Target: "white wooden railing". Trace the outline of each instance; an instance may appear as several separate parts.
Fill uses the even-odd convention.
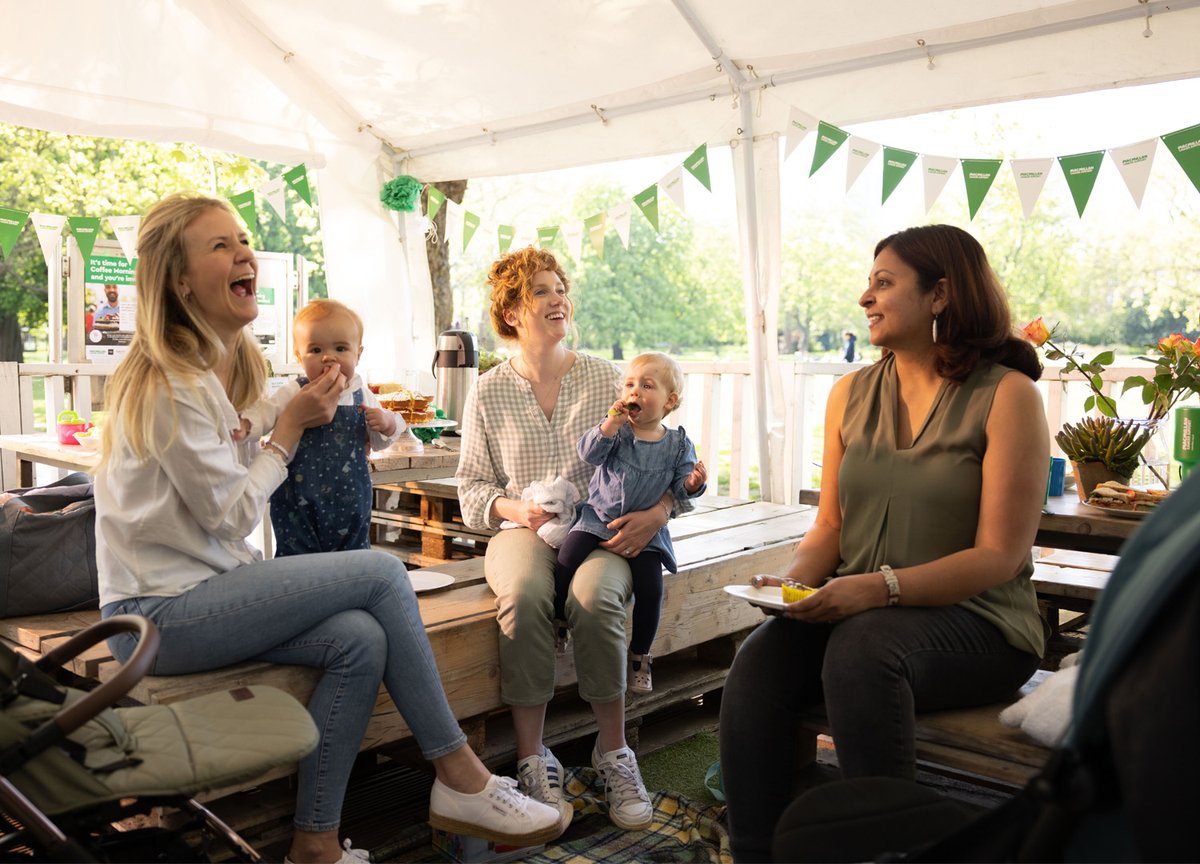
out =
[[[757,445],[757,416],[748,361],[682,362],[687,382],[680,409],[669,419],[685,427],[710,471],[709,493],[745,498],[759,497],[759,455]],[[774,496],[779,502],[795,502],[801,489],[819,487],[825,404],[833,381],[863,364],[793,360],[786,358],[779,363],[786,411],[782,420],[781,464],[773,466]],[[90,418],[93,396],[101,393],[99,382],[116,368],[110,364],[0,363],[0,434],[35,432],[35,379],[44,381],[42,404],[50,429],[59,412],[69,407]],[[1089,391],[1081,376],[1074,375],[1062,380],[1057,367],[1048,367],[1039,385],[1045,400],[1049,437],[1066,422],[1083,416],[1083,403]],[[1109,368],[1105,375],[1107,391],[1118,400],[1121,417],[1144,417],[1146,411],[1136,392],[1120,397],[1120,382],[1131,375],[1148,373],[1148,364]],[[16,486],[15,465],[11,454],[5,454],[0,462],[1,489]],[[1172,432],[1168,427],[1163,434],[1169,450]]]

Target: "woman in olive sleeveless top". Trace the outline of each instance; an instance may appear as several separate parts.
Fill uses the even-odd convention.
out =
[[[772,830],[791,798],[798,758],[796,729],[801,712],[824,701],[844,776],[915,776],[914,713],[997,701],[1011,695],[1037,667],[1043,650],[1043,631],[1031,582],[1031,556],[1050,457],[1042,400],[1034,384],[1042,372],[1033,347],[1014,336],[1006,298],[979,242],[959,228],[935,225],[909,229],[881,240],[861,304],[866,314],[871,344],[884,349],[884,360],[837,380],[827,405],[821,494],[817,522],[798,546],[784,578],[822,589],[762,624],[742,645],[724,687],[720,724],[722,772],[735,860],[769,861]],[[757,584],[779,584],[782,579],[763,575]]]

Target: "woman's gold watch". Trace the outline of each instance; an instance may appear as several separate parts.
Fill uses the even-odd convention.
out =
[[[885,564],[880,566],[880,569],[888,591],[888,606],[895,606],[899,604],[900,598],[900,587],[899,582],[891,566]]]

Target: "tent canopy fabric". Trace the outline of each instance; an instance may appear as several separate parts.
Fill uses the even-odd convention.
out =
[[[785,0],[359,0],[337,4],[314,0],[68,0],[49,3],[0,0],[5,46],[0,55],[0,121],[67,133],[163,141],[185,141],[287,165],[304,162],[320,196],[328,286],[335,295],[367,312],[366,361],[376,369],[422,368],[433,350],[433,311],[419,222],[384,211],[378,199],[380,185],[398,172],[429,181],[530,172],[690,150],[700,143],[761,142],[786,130],[791,107],[841,125],[945,109],[1200,76],[1200,0],[844,0],[838,3]],[[747,307],[760,416],[779,398],[765,379],[778,274],[778,162],[757,145],[735,148]]]

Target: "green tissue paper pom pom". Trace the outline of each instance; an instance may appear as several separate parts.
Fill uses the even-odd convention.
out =
[[[423,184],[414,177],[407,175],[402,175],[389,181],[382,187],[380,199],[383,204],[390,209],[400,211],[413,211],[416,206]]]

